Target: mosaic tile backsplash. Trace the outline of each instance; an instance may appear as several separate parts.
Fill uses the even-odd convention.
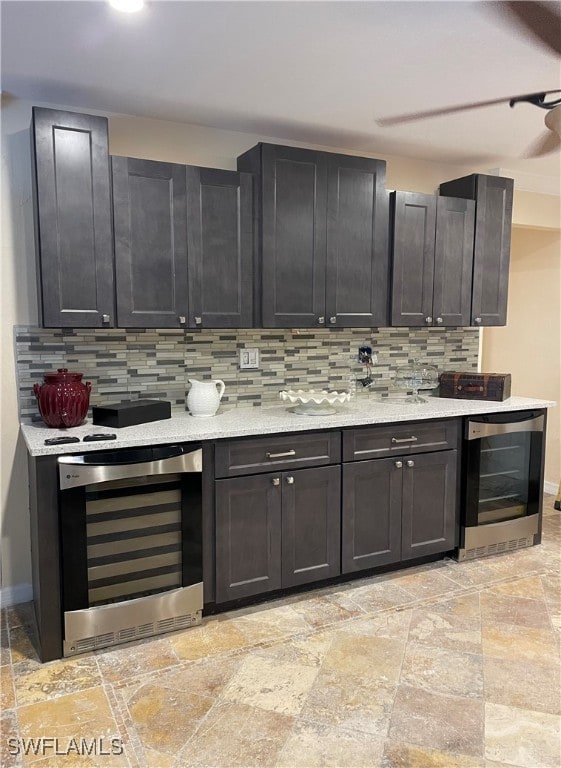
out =
[[[92,383],[91,405],[103,405],[125,400],[144,398],[171,400],[173,411],[184,410],[190,379],[222,379],[226,386],[221,408],[278,404],[281,389],[314,388],[347,389],[351,380],[365,376],[365,370],[358,362],[358,346],[370,345],[378,360],[373,369],[374,384],[368,389],[357,388],[357,397],[385,397],[398,394],[394,387],[395,369],[416,359],[432,364],[439,370],[477,370],[479,329],[451,328],[403,328],[292,330],[257,329],[224,331],[214,330],[186,333],[182,330],[51,329],[15,327],[15,350],[21,420],[27,423],[40,420],[32,384],[43,382],[43,373],[63,367],[84,373],[84,380]],[[239,348],[256,347],[260,350],[260,368],[256,370],[239,370]]]

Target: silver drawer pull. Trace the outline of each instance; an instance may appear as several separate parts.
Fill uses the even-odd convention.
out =
[[[266,454],[266,458],[269,459],[274,459],[287,457],[294,456],[296,455],[296,451],[294,449],[290,449],[289,451],[277,453],[273,453],[267,452]]]
[[[410,436],[412,437],[399,439],[392,436],[391,440],[392,444],[400,444],[404,443],[417,442],[418,438],[414,436]]]

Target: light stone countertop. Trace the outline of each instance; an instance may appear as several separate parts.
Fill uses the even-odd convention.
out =
[[[187,413],[174,414],[171,418],[119,429],[92,425],[91,420],[78,427],[65,430],[27,424],[20,426],[29,452],[33,456],[57,455],[150,445],[264,435],[368,425],[404,422],[553,407],[556,402],[522,397],[512,397],[502,402],[429,397],[425,403],[415,404],[393,399],[386,401],[358,397],[350,403],[338,407],[337,413],[327,416],[296,415],[286,405],[265,407],[243,407],[221,412],[210,418],[194,417]],[[52,446],[44,445],[45,438],[64,435],[82,437],[93,432],[116,433],[117,440],[93,442],[83,442]]]

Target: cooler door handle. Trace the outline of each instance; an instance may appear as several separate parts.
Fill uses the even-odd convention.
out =
[[[536,418],[527,418],[523,420],[514,420],[509,422],[499,423],[479,422],[469,420],[467,426],[467,440],[475,440],[496,435],[521,432],[542,432],[544,428],[544,417],[541,415]]]

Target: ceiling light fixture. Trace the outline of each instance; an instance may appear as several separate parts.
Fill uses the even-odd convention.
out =
[[[143,8],[144,4],[144,0],[109,0],[110,5],[117,10],[127,13],[131,13],[139,11]]]

